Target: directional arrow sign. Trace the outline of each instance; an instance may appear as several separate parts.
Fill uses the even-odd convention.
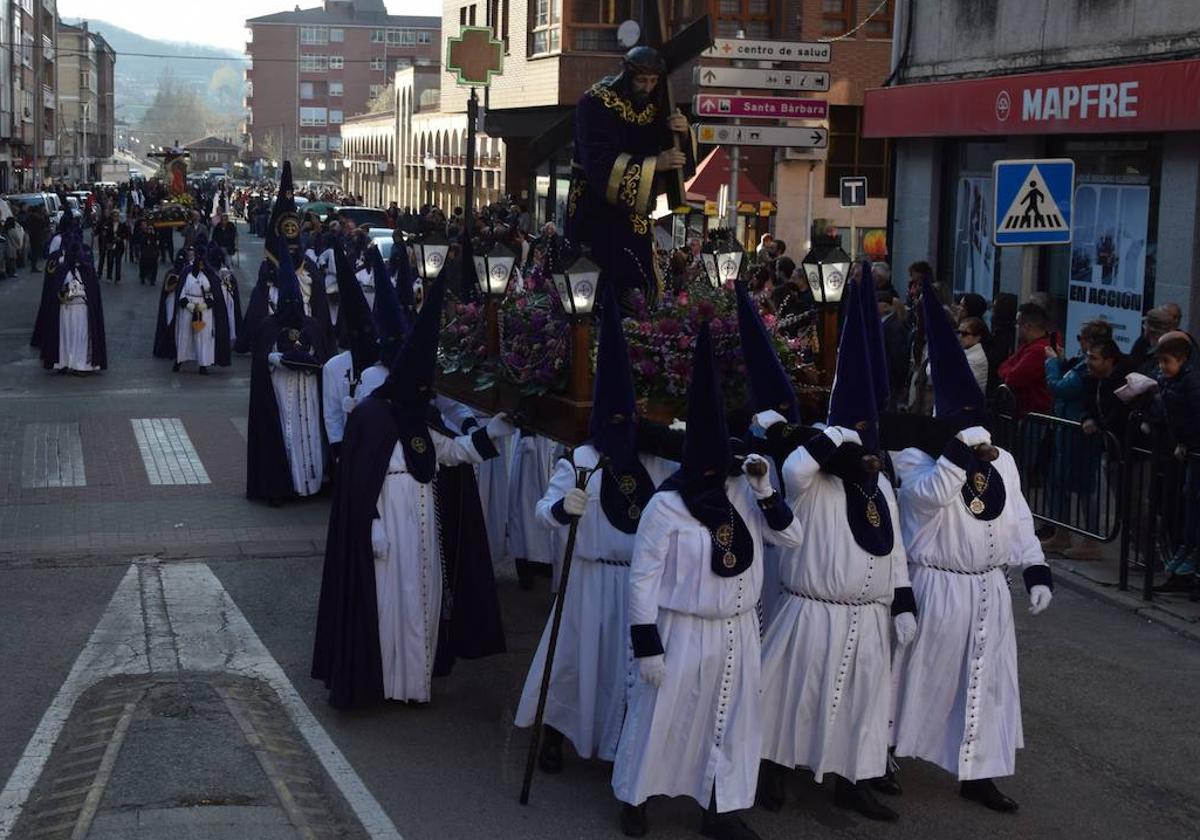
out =
[[[827,144],[828,133],[826,127],[792,127],[704,124],[699,124],[698,129],[699,143],[710,144],[784,147],[807,148],[824,148]]]
[[[822,120],[827,117],[827,102],[823,100],[749,96],[729,96],[710,94],[698,94],[694,100],[694,112],[702,117],[752,117],[794,119],[813,119]]]
[[[830,82],[829,73],[823,71],[809,72],[789,70],[772,70],[725,68],[697,66],[694,70],[694,82],[703,87],[736,88],[798,91],[828,91]]]
[[[831,44],[818,42],[793,42],[716,38],[712,47],[704,52],[702,56],[735,59],[752,59],[772,61],[827,63],[831,62]]]

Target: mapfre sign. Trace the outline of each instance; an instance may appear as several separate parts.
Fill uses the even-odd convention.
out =
[[[1200,128],[1200,60],[1183,60],[937,83],[905,85],[866,91],[863,133],[869,137],[963,136],[1016,134],[1186,131]]]

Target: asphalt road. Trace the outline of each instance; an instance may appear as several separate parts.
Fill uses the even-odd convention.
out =
[[[606,765],[570,759],[561,777],[536,777],[530,806],[517,804],[528,734],[511,726],[524,672],[551,603],[543,580],[532,594],[518,590],[507,563],[497,563],[509,653],[488,660],[458,663],[452,676],[435,682],[433,704],[420,709],[395,704],[349,715],[328,708],[322,687],[308,676],[327,502],[318,500],[274,510],[241,499],[247,361],[206,378],[170,372],[170,363],[149,358],[157,291],[138,287],[127,270],[121,287],[104,286],[110,353],[110,371],[88,378],[46,375],[27,346],[40,281],[32,276],[0,281],[0,669],[0,779],[10,791],[36,761],[37,738],[90,654],[107,642],[138,648],[112,629],[110,618],[125,607],[145,650],[103,673],[137,673],[135,658],[145,657],[156,682],[144,702],[163,716],[135,714],[98,812],[109,821],[139,807],[147,822],[167,809],[202,803],[227,815],[243,836],[277,836],[236,822],[279,810],[253,751],[228,742],[237,729],[216,699],[223,684],[187,682],[197,672],[256,678],[279,703],[278,719],[293,720],[310,747],[326,736],[330,747],[309,754],[329,771],[332,754],[342,756],[351,772],[330,771],[325,799],[343,815],[362,800],[350,783],[357,780],[405,838],[619,837]],[[797,773],[785,812],[748,815],[764,838],[835,837],[1191,838],[1200,824],[1200,797],[1195,782],[1200,753],[1194,718],[1200,687],[1200,647],[1162,627],[1062,588],[1048,612],[1035,618],[1026,614],[1024,593],[1016,592],[1026,743],[1015,777],[1000,786],[1022,804],[1018,815],[999,816],[958,799],[954,781],[929,766],[903,762],[899,824],[877,825],[832,808],[827,795]],[[178,418],[210,483],[166,486],[150,484],[131,421]],[[82,486],[34,487],[40,466],[28,460],[29,426],[76,429],[86,478]],[[684,800],[652,805],[652,837],[693,837],[698,812]],[[45,784],[62,761],[56,753],[27,784]],[[243,275],[251,277],[260,253],[253,244],[243,256]],[[58,747],[67,742],[87,694],[74,705]],[[0,795],[0,839],[10,799]],[[205,658],[231,638],[223,657]],[[227,837],[215,828],[194,836]]]

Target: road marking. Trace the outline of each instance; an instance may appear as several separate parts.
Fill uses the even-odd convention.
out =
[[[248,440],[248,418],[244,416],[230,418],[232,424],[233,424],[244,441]]]
[[[180,418],[131,419],[131,422],[150,485],[194,485],[212,483],[188,435]]]
[[[81,437],[78,423],[32,423],[25,426],[22,456],[22,486],[26,488],[77,487],[86,486]]]
[[[9,840],[18,819],[78,698],[91,686],[110,676],[160,674],[174,670],[211,673],[231,673],[260,680],[268,684],[317,759],[337,786],[367,834],[375,840],[402,840],[400,833],[353,768],[303,702],[298,693],[210,568],[204,563],[160,564],[156,558],[141,558],[131,565],[52,703],[48,707],[0,795],[0,840]]]

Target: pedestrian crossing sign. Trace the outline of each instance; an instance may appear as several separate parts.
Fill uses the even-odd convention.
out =
[[[1074,188],[1074,161],[1069,159],[997,160],[993,165],[994,223],[993,240],[999,246],[1069,244],[1071,240],[1071,207]]]

